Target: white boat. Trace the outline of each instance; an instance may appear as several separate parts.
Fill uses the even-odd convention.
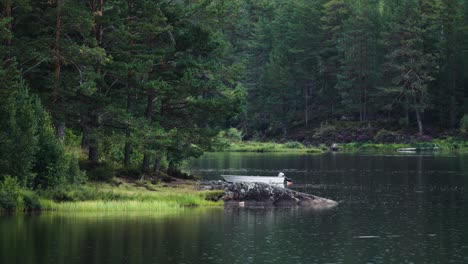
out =
[[[404,152],[411,153],[419,152],[432,151],[437,151],[440,149],[437,147],[428,147],[426,148],[403,148],[397,149],[397,152],[401,152],[406,153]]]
[[[285,177],[283,173],[280,173],[279,176],[260,176],[228,175],[221,175],[226,181],[231,183],[244,182],[252,183],[255,182],[265,183],[271,185],[284,188],[285,180],[291,182],[288,178]]]

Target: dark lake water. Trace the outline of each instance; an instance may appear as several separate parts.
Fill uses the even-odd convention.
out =
[[[325,211],[315,211],[304,209],[257,210],[189,209],[176,215],[163,217],[150,214],[111,215],[99,214],[87,215],[55,214],[0,216],[0,263],[84,263],[89,264],[96,263],[468,263],[468,156],[425,156],[407,155],[403,156],[326,154],[317,156],[290,154],[210,153],[200,159],[192,161],[187,165],[187,170],[206,179],[220,179],[219,174],[275,175],[281,170],[295,181],[294,189],[340,201],[340,205],[336,209]]]

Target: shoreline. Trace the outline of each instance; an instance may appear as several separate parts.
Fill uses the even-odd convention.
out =
[[[375,152],[376,154],[384,152],[397,152],[398,149],[407,148],[413,148],[417,149],[417,153],[468,153],[468,140],[457,140],[449,138],[451,139],[438,139],[428,142],[391,143],[361,142],[357,142],[341,143],[337,142],[338,146],[338,152],[349,153],[364,151],[367,152]],[[239,152],[274,153],[286,153],[321,154],[331,152],[331,147],[321,143],[319,146],[309,146],[297,141],[292,141],[284,143],[281,143],[273,141],[264,142],[252,141],[243,141],[239,142],[231,143],[223,149],[214,151],[212,152]],[[431,151],[419,151],[425,148],[437,148],[437,150]]]
[[[29,191],[23,191],[22,197],[23,201],[18,202],[16,208],[9,210],[5,210],[0,207],[0,213],[54,212],[128,212],[174,213],[189,208],[210,208],[221,207],[225,204],[219,200],[215,201],[214,197],[219,197],[219,191],[198,190],[199,184],[194,181],[178,180],[172,183],[155,184],[145,181],[136,181],[132,182],[117,178],[118,184],[112,183],[89,183],[71,188],[65,191],[61,190],[51,195],[45,195],[41,193]],[[30,196],[34,196],[33,200]]]

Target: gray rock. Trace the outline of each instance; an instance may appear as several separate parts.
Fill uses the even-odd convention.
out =
[[[272,207],[305,207],[317,209],[328,209],[336,207],[338,203],[332,200],[312,195],[299,192],[285,188],[273,186],[263,183],[230,183],[215,181],[202,183],[202,186],[211,185],[213,190],[224,190],[225,194],[222,198],[225,202],[225,206],[256,207]]]

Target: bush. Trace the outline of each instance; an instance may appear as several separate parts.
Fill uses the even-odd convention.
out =
[[[8,211],[12,211],[16,209],[21,209],[23,205],[22,192],[20,184],[17,178],[6,176],[2,182],[0,182],[0,206],[2,210]]]
[[[224,137],[230,141],[231,142],[241,142],[243,137],[242,132],[243,131],[240,131],[235,128],[231,128],[226,131],[224,131]]]
[[[216,202],[220,200],[224,195],[224,191],[220,190],[216,190],[214,191],[210,191],[206,192],[205,196],[205,200],[210,201]]]
[[[47,192],[49,197],[53,200],[57,202],[68,202],[75,201],[75,199],[70,191],[66,189],[57,187],[58,188],[50,189]]]
[[[222,131],[214,138],[212,142],[212,146],[214,150],[223,150],[228,147],[232,143],[237,143],[241,142],[243,137],[242,132],[238,130],[235,128],[230,128],[230,129]]]
[[[36,211],[41,209],[42,208],[40,203],[39,198],[37,194],[31,191],[23,191],[23,197],[24,209],[28,211]]]

